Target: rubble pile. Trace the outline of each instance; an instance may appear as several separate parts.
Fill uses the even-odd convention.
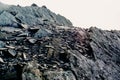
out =
[[[82,29],[77,27],[67,26],[64,23],[62,27],[56,23],[46,22],[47,24],[38,25],[40,24],[32,25],[31,26],[32,22],[27,23],[26,21],[22,20],[17,27],[10,24],[9,26],[7,25],[1,25],[0,30],[0,80],[119,80],[120,78],[120,47],[120,32],[118,31],[111,31],[103,30],[96,28],[92,27],[88,29]],[[25,9],[26,11],[26,6],[25,8],[19,7],[21,6],[12,6],[13,8],[15,7],[15,11],[19,11],[16,8],[20,8],[21,11]],[[39,8],[36,4],[32,4],[32,8]],[[14,9],[11,10],[7,10],[12,12],[13,15]],[[0,21],[4,20],[0,18]],[[44,8],[46,9],[45,5]],[[24,13],[23,16],[25,16]],[[13,18],[8,18],[11,19]],[[24,24],[22,23],[25,22]]]
[[[11,5],[7,5],[0,3],[0,24],[1,26],[5,26],[20,27],[22,25],[27,25],[32,26],[41,25],[41,26],[45,25],[56,24],[60,26],[72,26],[72,23],[67,19],[59,14],[56,14],[48,9],[47,8],[46,6],[38,7],[37,5],[33,4],[30,6],[22,7],[18,5],[17,6]]]

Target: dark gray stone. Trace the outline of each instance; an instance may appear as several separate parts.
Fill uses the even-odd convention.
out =
[[[120,71],[119,69],[120,67],[119,68],[120,62],[120,53],[119,55],[120,51],[120,36],[119,38],[120,31],[108,31],[102,30],[95,28],[91,27],[93,28],[90,28],[90,35],[91,33],[90,37],[92,40],[92,42],[90,44],[93,50],[93,52],[96,58],[96,60],[100,59],[102,61],[98,61],[100,67],[104,67],[102,68],[104,73],[101,75],[104,75],[105,80],[118,80],[120,79],[119,75],[120,77],[120,74],[118,74]]]
[[[5,47],[5,43],[2,41],[0,41],[0,48],[4,48]]]
[[[42,28],[37,31],[39,32],[36,32],[34,37],[44,37],[49,36],[53,33],[49,30],[44,28]]]

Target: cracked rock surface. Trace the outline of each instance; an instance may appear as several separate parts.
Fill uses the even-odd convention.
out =
[[[114,30],[109,31],[105,30],[97,29],[99,28],[92,27],[88,29],[83,29],[76,27],[72,27],[72,24],[68,20],[63,18],[64,17],[59,17],[50,11],[44,6],[43,7],[39,7],[35,4],[33,4],[33,5],[29,7],[13,6],[9,7],[7,6],[3,11],[0,15],[7,15],[8,14],[12,16],[13,18],[6,19],[9,17],[5,16],[0,17],[0,72],[0,80],[120,80],[120,31]],[[43,16],[39,20],[41,21],[43,17],[43,19],[42,23],[37,21],[39,17]],[[15,23],[14,25],[13,19],[14,19]],[[8,21],[4,23],[3,24],[4,21]],[[29,21],[26,19],[29,18]],[[51,17],[50,15],[52,15],[52,19]],[[37,11],[33,11],[36,10],[37,8]],[[28,10],[29,12],[26,11]],[[36,17],[34,16],[37,15]]]

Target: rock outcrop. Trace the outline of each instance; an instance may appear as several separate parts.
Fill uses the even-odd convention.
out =
[[[0,24],[1,25],[0,30],[0,71],[1,77],[0,75],[0,80],[119,80],[120,78],[120,31],[110,30],[112,31],[103,30],[93,27],[92,27],[88,29],[83,29],[76,27],[70,27],[73,25],[68,20],[62,17],[57,18],[58,16],[47,9],[45,6],[40,8],[35,4],[34,3],[31,7],[27,7],[13,6],[6,10],[6,9],[1,13]],[[50,17],[51,14],[54,17]],[[58,26],[60,25],[65,25],[63,26]],[[36,10],[37,8],[37,11],[33,11]],[[42,15],[42,18],[38,18],[41,17]],[[29,12],[26,11],[28,10]],[[36,17],[34,16],[37,15]],[[9,19],[7,18],[10,17]],[[5,23],[3,22],[6,21]]]
[[[10,5],[12,6],[5,5],[1,3],[0,4],[1,4],[0,17],[0,25],[3,26],[19,27],[20,27],[21,24],[26,24],[30,26],[34,26],[39,25],[43,26],[44,25],[48,25],[53,24],[54,26],[54,24],[62,26],[72,26],[72,24],[69,20],[62,16],[58,14],[56,14],[52,12],[44,6],[40,7],[36,6],[38,5],[35,6],[35,4],[33,4],[30,6],[22,7],[18,5],[19,6]]]

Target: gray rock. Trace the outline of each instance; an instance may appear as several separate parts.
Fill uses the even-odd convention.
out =
[[[99,58],[105,61],[105,62],[110,59],[111,60],[114,62],[115,62],[119,63],[120,57],[119,59],[120,53],[119,55],[120,51],[120,47],[119,49],[120,43],[120,38],[117,32],[120,32],[118,31],[105,31],[95,28],[91,28],[90,30],[92,31],[91,36],[92,42],[90,43],[92,48],[93,48],[94,53],[96,56],[96,58]],[[102,54],[105,53],[107,54]],[[102,58],[105,57],[107,58]]]
[[[30,34],[26,32],[24,33],[22,33],[17,36],[19,37],[26,37]]]
[[[56,15],[56,14],[50,11],[50,10],[43,6],[44,7],[38,7],[38,6],[34,4],[31,6],[22,7],[20,6],[9,6],[8,8],[0,8],[1,13],[0,16],[0,25],[3,26],[7,26],[20,27],[19,23],[20,24],[26,24],[32,26],[37,25],[41,25],[48,24],[46,25],[53,24],[68,26],[72,26],[72,24],[69,20],[64,17],[60,15]],[[2,6],[4,7],[4,5]]]
[[[5,47],[5,43],[2,41],[0,41],[0,48],[4,48]]]
[[[19,80],[17,79],[24,80],[58,80],[119,80],[120,78],[120,31],[112,30],[113,31],[102,30],[97,28],[93,28],[87,29],[65,27],[65,25],[68,26],[72,25],[69,20],[65,19],[64,17],[60,15],[56,15],[56,14],[52,12],[44,6],[42,7],[38,7],[38,6],[34,4],[35,5],[25,7],[17,6],[11,6],[11,7],[0,10],[0,23],[1,25],[0,30],[1,28],[0,37],[0,74],[1,72],[0,80]],[[18,28],[13,28],[16,27],[23,28],[19,30]],[[13,57],[7,56],[5,56],[9,54]]]
[[[30,27],[29,30],[34,31],[39,30],[39,27]]]
[[[9,49],[8,52],[11,56],[15,57],[17,53],[16,52],[15,50],[11,49]]]
[[[17,23],[15,22],[17,22],[14,16],[9,13],[10,12],[4,11],[0,14],[0,25],[3,26],[9,26],[16,27],[17,25]]]
[[[104,73],[101,75],[104,76],[104,79],[107,80],[107,79],[112,80],[114,77],[114,80],[119,80],[120,78],[120,76],[119,78],[120,74],[118,74],[120,70],[119,71],[120,66],[119,68],[120,60],[120,37],[119,38],[120,31],[112,31],[102,30],[95,28],[91,27],[93,28],[90,28],[90,36],[91,40],[92,40],[90,44],[92,48],[94,54],[96,58],[96,60],[100,59],[102,61],[98,61],[99,66],[102,70]]]
[[[42,28],[37,31],[39,32],[36,32],[34,37],[46,37],[51,35],[53,33],[51,31],[47,29]]]
[[[34,3],[30,6],[37,7],[38,7],[37,4]]]
[[[39,77],[41,76],[37,76],[31,73],[24,72],[22,75],[22,80],[44,80]]]
[[[20,24],[22,28],[27,29],[29,28],[28,25],[22,24]]]
[[[22,56],[24,60],[28,60],[27,59],[26,53],[22,53]]]
[[[45,78],[48,80],[76,80],[76,79],[72,72],[70,71],[48,71],[43,74],[48,77]]]
[[[15,49],[15,47],[11,45],[10,46],[6,45],[5,47],[9,49]]]
[[[33,44],[37,41],[37,40],[33,38],[29,38],[31,39],[28,39],[29,42]]]
[[[39,69],[38,70],[37,63],[35,62],[28,62],[28,63],[24,68],[24,72],[22,74],[22,80],[44,80],[42,78],[42,74]]]
[[[0,63],[4,63],[3,59],[0,57]]]
[[[21,31],[21,29],[12,27],[3,27],[2,26],[1,31],[4,32],[12,33]]]

